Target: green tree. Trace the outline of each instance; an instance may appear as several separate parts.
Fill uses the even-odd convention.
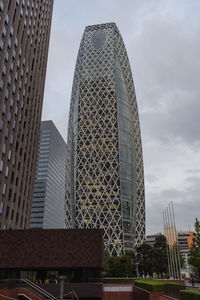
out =
[[[105,251],[105,260],[104,267],[105,275],[109,277],[128,277],[135,276],[135,263],[134,259],[135,255],[133,251],[126,251],[128,252],[124,255],[120,256],[111,256],[108,251]]]
[[[167,249],[167,244],[166,239],[164,235],[161,234],[155,237],[155,243],[152,249],[152,255],[153,271],[157,273],[159,275],[163,276],[163,273],[167,273],[168,272],[168,268]]]
[[[104,255],[104,271],[106,275],[110,273],[110,264],[111,256],[108,250],[105,250]]]
[[[132,275],[133,268],[132,267],[132,261],[130,256],[126,255],[123,255],[119,257],[119,260],[121,268],[120,267],[121,271],[121,272],[120,276],[123,277],[131,277]]]
[[[137,258],[138,268],[139,274],[146,276],[148,274],[152,275],[153,270],[152,255],[152,247],[146,243],[144,241],[144,243],[137,247]]]
[[[136,256],[134,251],[130,250],[126,250],[125,255],[129,256],[132,260],[132,262],[135,262]]]
[[[196,269],[199,279],[199,283],[200,281],[200,223],[196,217],[195,226],[195,230],[192,247],[191,248],[189,252],[189,263]]]

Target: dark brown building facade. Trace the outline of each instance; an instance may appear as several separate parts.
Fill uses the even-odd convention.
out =
[[[53,229],[35,230],[29,229],[31,230],[0,230],[0,272],[4,270],[65,270],[74,268],[89,268],[103,271],[104,255],[103,231],[100,229]]]
[[[35,164],[39,134],[44,88],[50,32],[53,4],[53,0],[0,0],[0,229],[19,228],[29,228],[33,187]]]

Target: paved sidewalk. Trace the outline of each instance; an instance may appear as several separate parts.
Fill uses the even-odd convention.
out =
[[[195,283],[193,287],[191,283],[185,283],[185,285],[188,289],[192,289],[192,288],[196,289],[200,289],[200,283]]]

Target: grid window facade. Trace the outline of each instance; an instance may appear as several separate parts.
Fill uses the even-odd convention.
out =
[[[32,210],[30,224],[30,229],[46,229],[65,228],[64,204],[65,200],[65,183],[66,149],[66,144],[52,121],[42,121],[41,124],[40,133],[37,156],[37,162],[35,174],[35,179],[32,204]],[[45,145],[45,152],[48,158],[45,164],[42,157],[44,152],[43,143],[47,135],[49,138],[49,142],[48,147]]]
[[[0,228],[29,228],[34,175],[40,124],[46,69],[51,21],[53,4],[53,0],[40,1],[34,0],[31,1],[27,0],[20,1],[14,0],[0,0],[0,90],[0,161],[2,161],[0,171],[0,206],[3,202],[3,208],[0,212]]]

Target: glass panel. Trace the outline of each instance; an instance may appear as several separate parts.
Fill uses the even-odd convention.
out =
[[[128,199],[133,200],[134,190],[134,184],[130,182],[124,181],[122,181],[121,184],[121,191],[122,197]]]
[[[132,179],[134,178],[133,165],[127,164],[125,164],[121,162],[120,164],[120,168],[121,178],[128,179]]]
[[[133,224],[131,222],[125,221],[123,222],[124,232],[127,233],[133,233]]]
[[[120,161],[124,161],[130,163],[134,164],[133,163],[133,154],[131,150],[132,149],[130,149],[126,147],[120,146]]]
[[[123,201],[122,205],[123,211],[123,217],[128,219],[132,219],[133,217],[133,203],[127,201]]]
[[[119,132],[119,136],[120,140],[119,139],[120,144],[126,145],[127,146],[131,148],[132,150],[133,148],[133,139],[131,135],[127,133],[120,130]]]
[[[127,119],[124,118],[120,116],[119,119],[119,128],[120,128],[129,132],[132,134],[133,130],[133,128],[131,122]]]
[[[131,116],[130,109],[125,105],[119,102],[118,103],[118,110],[119,114],[120,114],[125,117],[131,120]]]

